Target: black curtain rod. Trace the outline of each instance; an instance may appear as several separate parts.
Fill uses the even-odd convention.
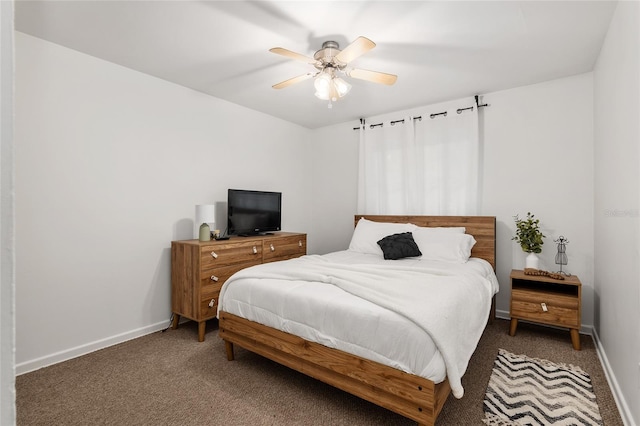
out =
[[[490,106],[489,104],[479,104],[479,95],[474,96],[476,103],[477,109]],[[444,111],[444,112],[430,114],[430,118],[433,119],[441,115],[446,117],[448,112]],[[460,108],[456,110],[457,114],[461,114],[463,112],[467,110],[473,110],[474,106],[464,108]],[[399,120],[390,121],[390,123],[393,127],[396,123],[404,123],[404,118]],[[378,124],[373,124],[369,126],[371,130],[376,127],[383,127],[383,123],[376,123]],[[361,118],[360,121],[362,126],[358,127],[354,127],[353,130],[358,130],[365,125],[365,120]],[[414,120],[422,121],[422,116],[413,117]]]
[[[474,97],[476,102],[476,105],[478,108],[487,107],[491,105],[484,103],[486,104],[479,104],[479,95],[475,95]]]

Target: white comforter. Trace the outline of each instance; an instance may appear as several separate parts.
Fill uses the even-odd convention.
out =
[[[218,309],[342,350],[427,378],[437,383],[443,380],[445,369],[455,398],[464,396],[461,380],[482,333],[489,313],[492,297],[498,290],[497,281],[489,264],[481,259],[471,259],[465,264],[430,262],[413,259],[386,261],[375,256],[346,251],[323,256],[312,255],[286,261],[260,265],[242,270],[230,278],[222,288]]]

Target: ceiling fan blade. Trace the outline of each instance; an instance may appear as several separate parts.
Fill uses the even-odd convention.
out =
[[[297,83],[308,79],[313,77],[315,75],[312,73],[306,73],[308,74],[301,75],[284,81],[279,83],[272,86],[275,89],[281,89]]]
[[[366,70],[360,69],[353,69],[345,73],[349,76],[358,79],[366,80],[371,82],[389,85],[393,85],[397,80],[397,76],[392,74]]]
[[[275,47],[270,49],[269,51],[286,57],[311,64],[315,64],[317,61],[310,57],[279,47]]]
[[[372,49],[377,45],[366,37],[360,36],[353,42],[346,47],[339,53],[335,57],[335,59],[342,63],[346,64]]]

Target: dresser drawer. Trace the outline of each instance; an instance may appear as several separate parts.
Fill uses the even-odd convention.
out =
[[[200,318],[203,320],[214,318],[217,314],[217,309],[220,292],[220,285],[214,284],[216,285],[210,285],[202,289],[200,303]]]
[[[251,259],[251,261],[240,264],[222,265],[210,265],[206,268],[203,268],[201,275],[201,284],[203,288],[211,283],[217,283],[219,287],[232,275],[236,272],[251,266],[257,265],[261,263],[260,259]]]
[[[293,235],[295,236],[281,237],[271,240],[266,238],[263,243],[263,262],[270,262],[284,260],[299,257],[306,254],[306,235]]]
[[[244,242],[236,242],[228,244],[205,245],[201,247],[201,266],[202,270],[208,270],[213,267],[235,264],[259,263],[262,261],[262,245],[260,241],[248,241]]]

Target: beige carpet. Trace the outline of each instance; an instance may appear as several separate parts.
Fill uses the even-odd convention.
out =
[[[24,375],[16,377],[18,425],[326,425],[415,425],[412,421],[238,348],[235,361],[227,362],[223,343],[217,336],[216,322],[212,321],[207,327],[206,342],[197,343],[197,328],[194,323],[185,323],[178,329],[150,335]],[[511,352],[580,366],[590,375],[604,424],[608,426],[623,425],[619,415],[590,336],[581,336],[582,351],[573,351],[568,332],[520,323],[516,337],[508,337],[508,321],[497,320],[487,328],[464,377],[465,397],[459,401],[450,396],[436,425],[482,425],[484,395],[499,347]]]

